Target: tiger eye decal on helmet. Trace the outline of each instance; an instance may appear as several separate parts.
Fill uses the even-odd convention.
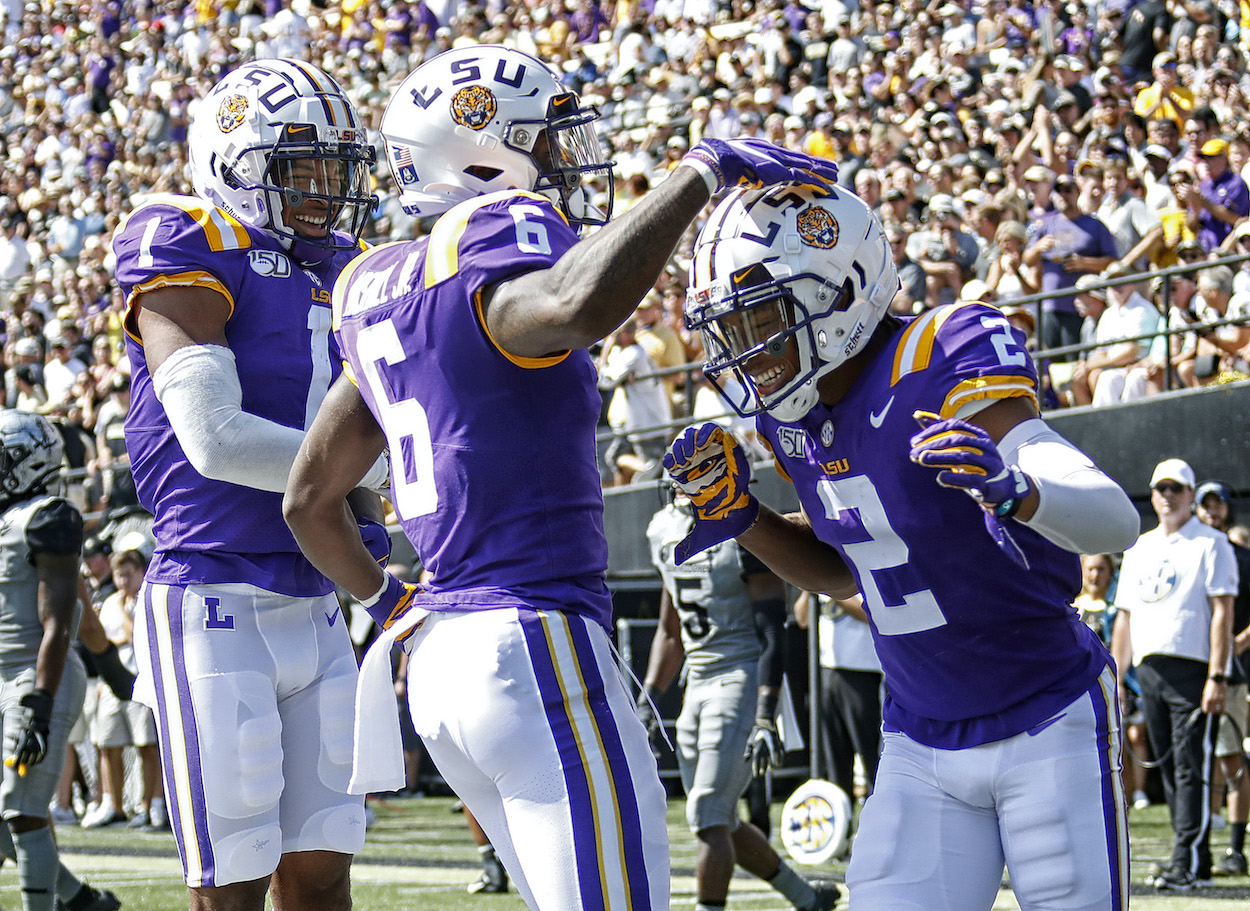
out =
[[[451,102],[451,114],[456,123],[474,130],[480,130],[489,124],[496,114],[498,106],[495,96],[488,88],[480,85],[474,85],[459,90],[454,95]]]
[[[797,229],[801,240],[808,245],[823,249],[830,249],[837,244],[839,235],[839,225],[837,219],[823,208],[810,207],[797,215]]]
[[[242,95],[232,94],[223,99],[217,113],[217,121],[219,129],[224,133],[231,132],[240,126],[244,121],[248,107],[248,99]]]

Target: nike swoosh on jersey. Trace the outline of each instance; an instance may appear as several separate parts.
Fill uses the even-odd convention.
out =
[[[891,396],[880,412],[870,412],[869,419],[871,425],[875,428],[881,428],[886,416],[892,405],[895,397]]]
[[[1064,718],[1067,712],[1063,712],[1055,716],[1042,722],[1027,730],[1028,736],[1036,736],[1055,723]]]
[[[333,627],[341,612],[341,608],[337,608],[334,612],[325,614],[329,626]]]

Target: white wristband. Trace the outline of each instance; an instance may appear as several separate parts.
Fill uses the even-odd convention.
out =
[[[719,178],[714,170],[707,162],[696,156],[688,155],[682,158],[680,164],[691,168],[697,171],[703,179],[710,195],[714,195],[719,188]]]
[[[382,584],[374,594],[360,602],[361,606],[367,610],[377,604],[381,597],[387,589],[391,579],[390,575],[384,572]]]

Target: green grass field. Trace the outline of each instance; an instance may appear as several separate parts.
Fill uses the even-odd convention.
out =
[[[470,896],[464,886],[476,876],[476,852],[461,816],[453,812],[450,798],[435,798],[371,801],[378,818],[353,868],[354,906],[372,911],[520,911],[525,907],[514,891],[505,896]],[[128,911],[175,911],[188,906],[172,835],[129,832],[121,827],[95,831],[63,826],[57,832],[67,865],[94,884],[115,891]],[[1186,895],[1158,895],[1142,882],[1152,862],[1166,858],[1171,836],[1164,807],[1133,812],[1131,830],[1133,854],[1133,908],[1142,911],[1196,911],[1200,909],[1243,908],[1250,897],[1250,878],[1217,879],[1215,887]],[[674,909],[694,907],[694,841],[685,828],[681,802],[672,801],[668,817],[672,851]],[[748,911],[787,911],[784,900],[753,877],[740,873],[731,892],[731,907]],[[15,872],[11,863],[0,869],[0,910],[20,911]],[[842,879],[846,864],[835,863],[802,871],[816,876]],[[1009,890],[1002,891],[994,909],[1017,909]],[[1218,857],[1228,841],[1224,832],[1217,832],[1213,840]]]

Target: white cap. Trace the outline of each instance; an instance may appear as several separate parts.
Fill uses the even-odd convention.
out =
[[[1190,465],[1182,459],[1172,458],[1158,463],[1151,477],[1150,486],[1154,487],[1159,481],[1170,480],[1178,482],[1192,489],[1195,485],[1195,474]]]
[[[114,554],[119,554],[128,551],[135,551],[141,554],[145,560],[150,560],[154,551],[154,543],[147,535],[140,531],[132,531],[123,535],[120,539],[113,542],[112,549]]]

